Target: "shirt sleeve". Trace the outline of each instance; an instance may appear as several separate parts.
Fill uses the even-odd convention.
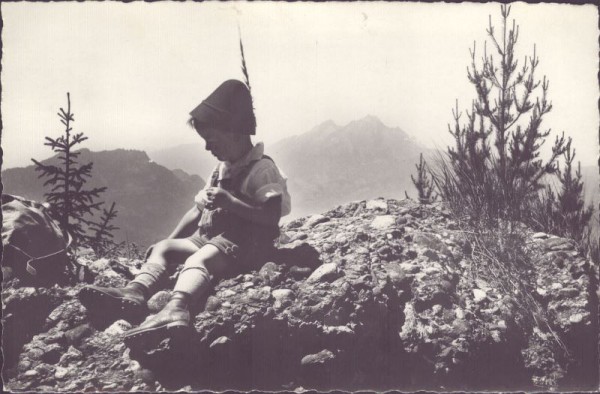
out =
[[[287,188],[287,183],[285,178],[280,172],[275,164],[271,160],[263,159],[255,167],[248,177],[247,188],[247,195],[255,201],[259,203],[263,203],[272,198],[277,197],[281,197],[281,216],[289,215],[291,208],[290,197]]]

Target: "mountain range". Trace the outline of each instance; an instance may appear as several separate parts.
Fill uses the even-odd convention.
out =
[[[107,190],[100,196],[100,200],[104,201],[108,207],[114,201],[118,214],[114,224],[121,229],[114,232],[116,240],[134,242],[143,245],[149,245],[167,236],[172,230],[186,211],[192,206],[194,196],[205,183],[199,175],[190,175],[181,170],[172,171],[152,161],[144,151],[118,149],[109,151],[94,152],[83,148],[78,159],[79,163],[93,162],[92,176],[85,187],[99,187],[106,186]],[[7,169],[1,172],[5,193],[18,195],[43,202],[45,189],[43,185],[45,179],[39,179],[34,165],[26,167]],[[58,164],[55,157],[42,161],[43,164]]]
[[[373,116],[367,116],[342,126],[338,125],[330,120],[322,123],[306,133],[286,138],[274,144],[265,147],[265,153],[272,157],[288,179],[288,188],[292,198],[292,212],[289,219],[324,210],[341,203],[383,196],[387,198],[403,197],[405,191],[414,196],[415,192],[409,175],[415,172],[414,164],[418,162],[420,153],[429,151],[409,137],[402,129],[389,127]],[[204,148],[203,143],[188,144],[148,153],[153,160],[171,169],[181,169],[189,173],[207,176],[216,162]]]
[[[382,197],[389,198],[403,198],[405,191],[413,198],[417,195],[409,175],[416,173],[415,166],[422,151],[425,156],[432,156],[432,151],[420,145],[401,129],[386,126],[376,117],[368,116],[341,126],[330,120],[322,123],[305,133],[287,138],[266,147],[266,153],[273,158],[288,180],[288,187],[292,200],[292,213],[283,222],[309,214],[323,211],[346,202]],[[121,229],[115,233],[117,240],[127,240],[147,245],[167,236],[186,210],[190,208],[194,196],[204,183],[201,177],[207,177],[217,162],[204,148],[200,140],[197,144],[187,144],[148,153],[141,151],[120,149],[111,151],[93,152],[83,148],[80,158],[81,163],[94,162],[90,186],[108,186],[101,198],[109,205],[114,201],[119,212],[116,223]],[[14,194],[41,201],[44,193],[43,179],[39,179],[33,165],[23,168],[14,168],[1,171],[5,193]],[[597,207],[600,201],[599,176],[597,167],[587,166],[581,168],[585,186],[586,203],[593,203]],[[43,161],[47,164],[57,159]]]

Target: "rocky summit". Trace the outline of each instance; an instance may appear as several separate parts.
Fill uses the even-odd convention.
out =
[[[195,311],[194,328],[189,344],[164,343],[148,352],[133,352],[123,344],[123,333],[133,326],[131,322],[91,319],[76,297],[84,282],[43,288],[28,287],[20,280],[6,275],[2,292],[4,369],[5,389],[16,391],[122,391],[250,389],[284,391],[309,389],[374,390],[589,390],[598,388],[597,281],[590,262],[583,258],[569,239],[523,230],[525,258],[520,272],[513,267],[483,267],[472,239],[441,204],[419,205],[416,201],[377,200],[348,203],[322,214],[294,220],[284,226],[274,258],[250,272],[220,281]],[[79,262],[86,267],[86,283],[121,286],[138,271],[141,261],[79,257]],[[161,309],[170,295],[167,290],[158,293],[148,302],[151,314]]]

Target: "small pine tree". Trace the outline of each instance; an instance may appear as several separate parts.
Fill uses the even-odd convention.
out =
[[[71,111],[70,94],[67,93],[68,106],[66,111],[61,107],[58,115],[65,128],[64,134],[55,139],[47,136],[45,145],[50,146],[52,150],[58,154],[59,165],[44,164],[32,158],[36,166],[35,170],[41,172],[38,178],[47,177],[44,186],[51,185],[51,190],[45,194],[46,200],[52,205],[51,212],[58,220],[62,228],[71,234],[76,244],[86,239],[85,226],[91,224],[87,217],[100,207],[102,203],[95,201],[107,187],[84,189],[84,186],[91,174],[93,163],[80,164],[76,161],[80,153],[74,151],[74,147],[87,139],[82,133],[71,134],[74,115]]]
[[[116,217],[118,212],[115,208],[115,203],[113,202],[109,210],[104,209],[101,217],[98,223],[94,222],[90,223],[88,230],[93,234],[86,237],[88,241],[89,246],[93,249],[97,256],[102,257],[106,256],[108,252],[119,245],[113,240],[113,231],[120,228],[112,224],[113,221]]]
[[[593,206],[585,206],[583,195],[584,187],[582,180],[581,167],[579,162],[576,170],[573,174],[573,163],[575,156],[575,150],[571,148],[571,139],[569,139],[564,154],[565,166],[564,170],[557,170],[560,187],[556,197],[553,212],[553,218],[557,225],[559,235],[570,237],[577,241],[581,241],[586,227],[591,219],[593,212]]]
[[[487,33],[495,49],[489,54],[485,43],[480,65],[476,60],[476,45],[471,52],[471,66],[467,67],[468,79],[476,90],[477,98],[472,105],[471,111],[466,111],[467,121],[462,125],[458,104],[453,112],[454,126],[448,128],[455,141],[454,146],[448,148],[449,163],[443,170],[443,178],[435,183],[453,183],[439,187],[444,199],[458,201],[463,204],[462,209],[492,220],[501,219],[527,220],[529,203],[543,187],[542,177],[555,172],[557,160],[565,151],[565,137],[556,137],[549,160],[543,161],[540,157],[540,149],[551,131],[542,129],[542,119],[553,108],[547,97],[549,83],[544,75],[542,81],[536,79],[535,72],[539,62],[534,45],[533,56],[526,57],[519,69],[515,53],[519,30],[513,19],[512,27],[507,26],[511,6],[501,5],[502,25],[501,37],[498,41],[490,18]]]
[[[434,184],[432,180],[428,174],[430,171],[424,158],[421,152],[419,164],[416,164],[415,166],[417,170],[417,176],[416,180],[411,174],[411,179],[418,192],[419,201],[424,204],[428,204],[434,201],[437,196],[434,192]]]

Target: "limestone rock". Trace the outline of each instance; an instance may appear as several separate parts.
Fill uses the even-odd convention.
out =
[[[303,357],[301,361],[301,365],[305,366],[309,366],[317,364],[325,364],[336,357],[331,351],[325,349],[315,354],[310,354]]]
[[[311,228],[319,224],[329,221],[330,219],[322,215],[318,214],[312,216],[307,219],[304,225],[304,227],[309,228]]]
[[[162,310],[169,300],[171,295],[171,291],[162,290],[153,295],[147,302],[148,309],[151,313],[155,314]]]
[[[387,211],[388,207],[387,202],[383,200],[379,199],[375,200],[370,200],[366,202],[366,209],[370,210],[374,210]]]
[[[117,321],[116,321],[103,332],[107,334],[114,336],[122,335],[124,332],[132,328],[132,325],[128,322],[124,320],[119,320]]]
[[[572,388],[573,377],[590,378],[581,360],[594,360],[594,305],[588,289],[593,288],[591,263],[578,254],[569,240],[522,230],[527,263],[522,273],[516,266],[507,271],[516,276],[502,283],[478,261],[472,260],[474,246],[440,202],[425,206],[409,200],[379,200],[351,202],[314,217],[296,219],[280,228],[286,236],[266,264],[256,266],[214,282],[214,288],[193,308],[191,337],[179,343],[168,338],[146,352],[125,347],[122,334],[132,326],[108,316],[93,316],[78,302],[77,295],[84,283],[72,283],[50,288],[34,288],[9,277],[2,287],[5,370],[5,386],[11,390],[43,392],[205,390],[267,391],[320,390],[428,390],[438,391],[497,388],[509,391],[524,391],[539,383],[545,391]],[[573,356],[565,358],[550,331],[544,327],[523,327],[523,295],[509,287],[516,277],[543,308],[541,312]],[[110,260],[85,257],[85,264],[93,269],[96,284],[123,285],[139,261],[116,258],[119,268]],[[149,302],[153,312],[160,309],[168,290]],[[580,390],[595,388],[591,379]]]
[[[386,230],[391,228],[395,226],[396,222],[395,216],[391,215],[382,215],[374,218],[370,224],[370,227],[377,230]]]
[[[311,283],[325,281],[332,281],[336,279],[339,275],[339,271],[337,265],[334,263],[326,263],[318,268],[311,274],[307,280],[307,282]]]

